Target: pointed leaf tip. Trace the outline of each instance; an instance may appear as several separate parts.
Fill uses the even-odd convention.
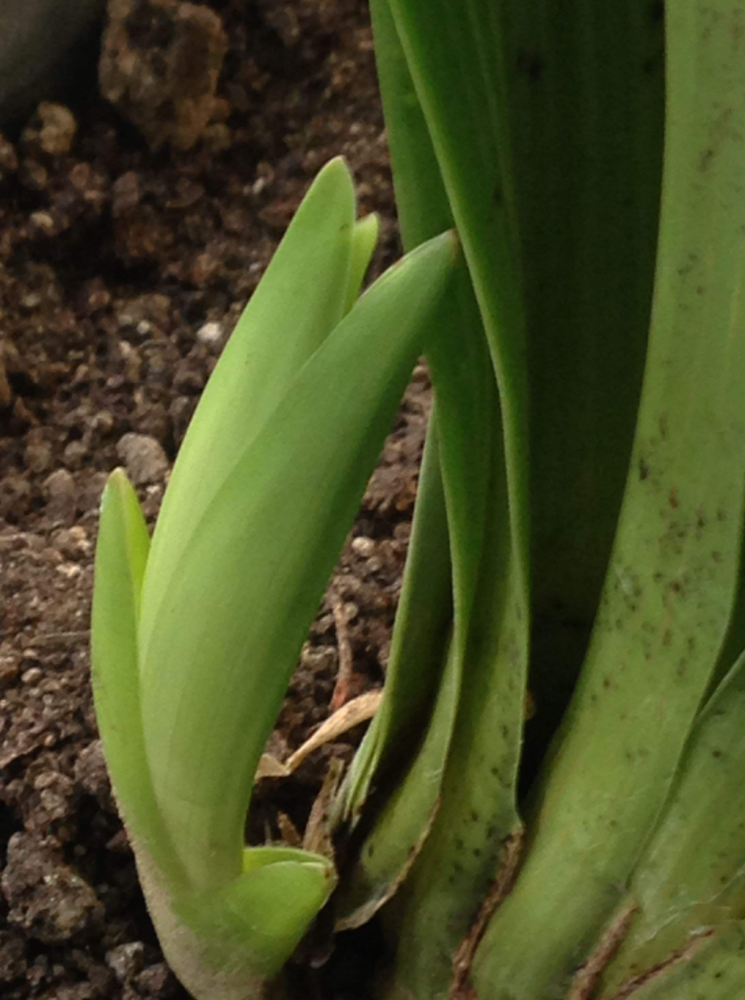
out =
[[[328,181],[337,184],[347,183],[353,190],[354,186],[353,176],[345,158],[341,155],[333,158],[324,165],[316,176],[313,183],[315,185]]]

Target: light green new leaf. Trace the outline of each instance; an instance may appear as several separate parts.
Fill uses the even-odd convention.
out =
[[[137,646],[141,591],[149,547],[149,535],[136,495],[123,470],[116,470],[111,475],[103,494],[95,562],[95,580],[91,633],[92,682],[97,721],[116,798],[131,837],[144,845],[165,873],[176,883],[181,883],[183,876],[163,824],[155,801],[142,733]]]
[[[745,260],[743,185],[745,181],[745,63],[731,41],[741,22],[741,6],[733,0],[718,0],[704,7],[677,3],[667,7],[668,108],[662,209],[650,343],[633,455],[615,545],[587,660],[532,811],[529,849],[516,887],[492,919],[475,958],[473,981],[482,1000],[547,1000],[567,986],[571,972],[587,958],[598,934],[622,898],[627,881],[665,801],[685,741],[712,674],[730,615],[739,571],[745,459],[745,421],[741,382],[745,364],[745,316],[742,306]]]
[[[192,424],[167,492],[149,556],[147,535],[134,492],[120,471],[113,475],[105,496],[97,554],[93,642],[97,710],[114,787],[131,839],[146,899],[168,962],[197,999],[243,1000],[275,995],[271,980],[280,970],[335,886],[334,865],[318,855],[281,848],[243,848],[243,829],[255,768],[308,628],[457,255],[457,240],[446,233],[394,267],[343,317],[363,277],[378,231],[374,218],[354,225],[351,185],[344,165],[336,161],[320,173],[219,363]]]
[[[348,312],[354,305],[360,292],[364,277],[378,242],[380,226],[378,214],[372,213],[355,223],[352,234],[351,256],[347,292],[344,308],[344,313]]]
[[[152,606],[153,593],[165,594],[165,581],[173,573],[174,561],[250,440],[254,439],[287,391],[289,383],[340,320],[355,297],[374,243],[375,221],[355,222],[355,197],[351,176],[343,160],[337,157],[321,170],[307,193],[228,342],[203,393],[178,454],[154,534],[148,573],[148,613],[143,624],[145,639],[159,609]]]
[[[97,548],[92,627],[93,687],[97,719],[117,803],[128,831],[148,907],[156,925],[163,949],[173,969],[198,998],[213,997],[219,981],[222,1000],[241,1000],[266,996],[263,979],[276,974],[328,897],[336,878],[329,861],[303,852],[269,848],[244,850],[243,875],[226,887],[199,895],[191,892],[155,799],[143,738],[137,655],[137,624],[142,580],[150,542],[135,492],[121,469],[110,476],[103,498]],[[278,894],[282,894],[283,906],[275,907]]]
[[[445,234],[395,266],[369,290],[300,371],[266,425],[245,448],[189,538],[169,561],[172,571],[165,577],[151,555],[143,591],[143,623],[140,649],[145,740],[158,804],[194,889],[208,890],[230,881],[240,873],[243,827],[254,771],[309,626],[376,459],[454,260],[455,238]]]
[[[174,900],[173,911],[199,942],[202,966],[226,974],[227,969],[235,982],[244,977],[247,984],[258,979],[272,979],[295,949],[308,927],[327,899],[335,883],[334,867],[327,859],[301,850],[282,847],[247,848],[244,852],[243,873],[226,886],[204,892],[184,894]]]

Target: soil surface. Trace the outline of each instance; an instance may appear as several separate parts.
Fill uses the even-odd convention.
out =
[[[89,682],[88,626],[98,502],[108,470],[123,463],[135,481],[150,521],[157,513],[173,458],[208,374],[311,178],[327,159],[342,152],[354,172],[362,210],[381,212],[383,237],[373,268],[378,271],[398,253],[389,168],[375,76],[368,9],[362,0],[213,0],[228,43],[217,91],[220,114],[190,151],[151,150],[141,133],[91,87],[88,97],[65,108],[47,106],[0,143],[0,995],[7,1000],[83,1000],[187,997],[164,963],[140,893],[130,851],[112,801],[92,710]],[[270,746],[283,759],[327,716],[339,662],[338,632],[354,654],[349,696],[381,684],[410,523],[429,395],[426,373],[418,369],[306,646]],[[330,754],[349,756],[360,734],[353,731],[345,740],[317,751],[292,778],[259,783],[249,825],[249,840],[277,839],[291,824],[302,831]],[[352,975],[345,986],[322,986],[324,997],[356,996]],[[157,48],[161,41],[143,29],[141,44]]]

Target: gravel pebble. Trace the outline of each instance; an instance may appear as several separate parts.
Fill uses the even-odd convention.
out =
[[[100,89],[103,95],[140,130],[152,149],[158,149],[168,142],[181,151],[193,147],[219,112],[216,89],[228,43],[221,19],[217,13],[204,5],[172,0],[108,0],[108,24],[103,39],[99,70]]]
[[[66,941],[89,926],[91,922],[102,917],[103,909],[90,885],[75,871],[63,861],[53,841],[23,833],[15,833],[8,842],[7,864],[0,878],[0,885],[9,907],[8,918],[9,922],[23,929],[32,937],[42,942],[53,943]]]
[[[135,985],[139,993],[148,997],[152,996],[157,997],[161,1000],[174,995],[178,989],[176,980],[166,963],[160,962],[146,967],[136,978]]]
[[[144,967],[145,946],[141,940],[122,944],[108,951],[106,955],[106,962],[121,983],[130,982]]]
[[[163,480],[169,468],[168,458],[159,442],[151,436],[131,432],[124,435],[117,444],[117,454],[122,461],[134,485],[141,486],[158,482]]]
[[[196,332],[197,340],[204,345],[212,349],[219,349],[222,345],[224,337],[224,332],[220,323],[214,322],[207,322]]]
[[[22,976],[25,972],[27,967],[24,943],[20,936],[12,932],[0,931],[0,983],[8,983]]]
[[[38,105],[37,112],[23,132],[21,139],[23,145],[32,148],[39,148],[49,156],[58,156],[69,153],[77,130],[77,122],[72,112],[66,106],[52,102],[43,102]]]
[[[375,550],[375,543],[373,539],[365,536],[358,536],[353,539],[351,543],[352,550],[358,555],[364,558],[370,557]]]
[[[85,792],[95,798],[100,806],[107,812],[116,811],[113,802],[108,774],[101,741],[96,739],[80,752],[75,763],[75,779]]]
[[[54,520],[68,520],[74,516],[76,505],[76,490],[74,477],[67,469],[61,468],[51,473],[44,482],[43,489],[47,502],[47,514]]]

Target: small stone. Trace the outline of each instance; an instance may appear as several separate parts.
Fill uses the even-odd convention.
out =
[[[32,472],[39,473],[46,471],[51,463],[52,457],[52,450],[50,444],[37,436],[33,436],[29,435],[29,440],[25,450],[24,458],[26,467]]]
[[[29,219],[29,223],[38,234],[49,237],[56,235],[58,228],[52,215],[45,211],[37,211],[30,214]]]
[[[27,968],[24,943],[22,937],[16,933],[5,931],[0,931],[0,983],[9,983],[23,976]]]
[[[43,535],[36,533],[29,532],[24,534],[24,542],[29,551],[35,552],[39,553],[43,551],[46,546],[46,540]]]
[[[358,536],[353,539],[351,545],[353,551],[358,555],[364,558],[369,558],[375,550],[375,543],[373,539],[365,536]]]
[[[9,839],[6,866],[0,877],[0,884],[8,905],[8,922],[23,929],[31,937],[45,943],[65,942],[103,916],[103,908],[90,885],[73,869],[63,861],[54,841],[26,833],[16,833]]]
[[[15,657],[6,655],[0,657],[0,690],[10,685],[18,678],[20,671],[20,667]]]
[[[107,473],[102,471],[91,472],[84,477],[80,494],[80,509],[85,511],[97,509],[104,491],[108,477]]]
[[[13,394],[8,381],[6,367],[2,353],[0,353],[0,409],[6,409],[13,403]]]
[[[37,684],[43,678],[43,671],[38,667],[31,667],[25,671],[21,676],[21,682],[25,685],[32,685]]]
[[[19,179],[22,185],[27,188],[34,191],[43,191],[47,186],[49,179],[48,171],[43,165],[36,160],[32,159],[24,159],[20,164],[18,173]]]
[[[84,527],[76,525],[68,529],[60,529],[53,534],[52,541],[62,554],[69,559],[81,559],[89,554],[92,546]]]
[[[122,340],[119,344],[119,348],[121,356],[124,362],[125,376],[126,380],[134,384],[138,384],[141,380],[143,360],[139,350],[126,340]]]
[[[143,969],[145,948],[143,942],[137,941],[120,945],[110,950],[105,957],[107,965],[111,968],[120,983],[130,982]]]
[[[112,413],[108,410],[100,410],[93,418],[91,422],[92,428],[102,434],[109,434],[113,429],[115,421]]]
[[[43,102],[38,105],[37,113],[39,121],[38,128],[38,141],[42,150],[50,156],[57,156],[69,153],[77,130],[77,122],[72,112],[63,105],[51,102]]]
[[[189,271],[190,280],[199,287],[207,285],[217,273],[220,266],[220,261],[208,251],[197,255]]]
[[[44,481],[43,490],[47,503],[47,513],[53,520],[66,520],[73,517],[76,507],[76,490],[75,481],[71,473],[66,469],[60,468],[54,472]]]
[[[111,294],[103,283],[100,278],[94,278],[84,286],[80,297],[81,311],[86,315],[91,316],[105,309],[109,304],[111,300]]]
[[[43,296],[38,292],[30,292],[22,297],[21,301],[21,305],[28,313],[38,308],[43,303]]]
[[[81,468],[88,453],[88,447],[80,440],[75,440],[67,444],[63,452],[63,459],[65,466],[69,469],[77,470]]]
[[[203,143],[205,147],[214,154],[218,154],[226,151],[231,147],[233,140],[233,134],[230,128],[224,122],[217,122],[208,126],[203,133]]]
[[[45,562],[56,567],[63,562],[64,557],[57,549],[49,546],[42,550],[41,554]]]
[[[75,764],[75,779],[87,794],[95,798],[99,805],[110,813],[114,809],[109,778],[101,741],[96,739],[79,754]]]
[[[337,650],[332,646],[314,646],[306,645],[301,652],[301,663],[304,669],[312,673],[329,672],[333,672],[337,659]]]
[[[221,324],[214,322],[207,322],[198,330],[196,335],[199,342],[211,349],[216,350],[222,346],[224,336],[224,332]]]
[[[7,473],[0,481],[0,516],[4,516],[10,511],[23,509],[30,497],[31,491],[31,484],[27,476],[19,474]]]
[[[18,160],[14,146],[1,132],[0,134],[0,180],[3,176],[16,172],[18,168]]]
[[[136,978],[135,985],[139,993],[147,997],[156,997],[160,1000],[165,1000],[175,994],[177,987],[176,981],[168,966],[163,961],[146,967]]]
[[[56,567],[56,571],[67,580],[72,580],[81,575],[82,571],[81,567],[74,563],[64,562],[57,566]]]
[[[112,186],[112,213],[115,219],[130,212],[139,204],[141,198],[141,189],[138,175],[133,171],[129,171],[117,177]]]
[[[183,438],[196,406],[196,397],[178,396],[173,399],[169,408],[169,415],[172,421],[174,437],[177,444],[179,444]]]
[[[135,0],[109,0],[107,26],[104,33],[99,69],[100,92],[141,131],[153,150],[169,143],[181,150],[190,149],[199,139],[221,108],[215,93],[228,44],[220,16],[206,5],[174,0],[151,0],[147,3],[139,3]]]
[[[174,374],[173,381],[173,389],[179,393],[184,393],[200,394],[204,387],[205,375],[201,369],[196,367],[191,359],[187,358],[177,364]]]
[[[342,615],[345,622],[349,623],[353,622],[359,613],[359,606],[353,602],[349,601],[342,604]]]
[[[393,534],[396,541],[403,544],[408,544],[411,536],[411,522],[400,522],[395,526]]]
[[[170,325],[172,306],[171,300],[168,296],[158,293],[144,294],[133,300],[128,301],[118,314],[118,322],[120,327],[132,331],[138,330],[142,323],[147,324],[143,329],[143,334],[149,334],[154,326],[163,331],[167,331]],[[131,333],[127,335],[127,339],[131,339]]]
[[[169,462],[162,447],[156,439],[147,435],[132,433],[127,433],[119,441],[117,445],[117,452],[134,484],[140,486],[162,481],[169,469]]]
[[[124,829],[120,829],[115,835],[106,842],[106,850],[116,854],[122,854],[131,855],[131,848],[127,834]]]

